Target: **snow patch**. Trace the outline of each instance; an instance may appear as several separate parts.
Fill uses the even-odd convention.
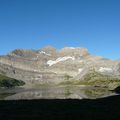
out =
[[[81,68],[79,68],[78,71],[78,73],[81,73],[83,69]]]
[[[51,60],[47,61],[47,63],[50,67],[51,66],[58,63],[59,62],[65,61],[69,59],[75,60],[75,57],[67,56],[63,57],[60,57],[55,60],[56,61]]]
[[[48,56],[51,56],[51,54],[49,54],[43,51],[38,52],[41,54],[44,54]]]
[[[75,47],[67,47],[65,48],[71,49],[75,49]]]
[[[112,68],[102,67],[100,67],[99,70],[101,72],[112,72],[113,71]]]
[[[66,47],[63,49],[81,49],[81,47]]]

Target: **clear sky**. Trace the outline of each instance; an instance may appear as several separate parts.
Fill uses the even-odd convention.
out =
[[[120,0],[0,0],[0,54],[5,54],[12,50],[17,48],[34,49],[38,49],[47,45],[51,45],[59,49],[66,46],[79,47],[83,47],[88,48],[91,53],[109,58],[115,59],[116,58],[120,58]]]

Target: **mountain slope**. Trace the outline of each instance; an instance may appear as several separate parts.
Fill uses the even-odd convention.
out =
[[[4,72],[7,76],[17,79],[21,79],[22,80],[28,84],[43,84],[49,83],[54,84],[58,84],[64,81],[66,76],[66,75],[72,77],[69,79],[74,80],[79,80],[81,81],[83,77],[89,73],[89,71],[93,70],[98,73],[109,76],[118,78],[120,75],[120,61],[118,60],[111,60],[103,58],[103,57],[91,55],[86,48],[80,48],[66,47],[60,50],[58,50],[50,46],[47,46],[47,47],[39,49],[40,50],[29,50],[17,49],[11,52],[7,55],[3,56],[0,57],[0,71]]]

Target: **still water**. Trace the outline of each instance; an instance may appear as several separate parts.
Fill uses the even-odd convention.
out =
[[[27,99],[94,99],[114,95],[116,94],[106,88],[100,88],[90,87],[74,86],[64,86],[52,87],[48,86],[46,87],[41,87],[36,89],[34,88],[29,89],[21,88],[16,88],[6,89],[4,88],[0,89],[0,100],[10,100]]]

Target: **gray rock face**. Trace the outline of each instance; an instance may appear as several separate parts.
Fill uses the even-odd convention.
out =
[[[89,53],[87,49],[83,48],[76,48],[70,47],[66,47],[60,50],[60,55],[63,56],[63,57],[68,55],[73,56],[77,58],[79,57],[83,57],[84,55],[84,57],[88,55],[89,55]]]
[[[75,79],[79,79],[86,74],[92,69],[103,74],[111,75],[115,75],[119,76],[120,74],[120,62],[114,60],[114,61],[102,58],[103,57],[95,56],[91,55],[86,48],[79,48],[67,47],[60,50],[56,50],[56,49],[50,46],[37,50],[27,50],[17,49],[9,53],[8,55],[0,57],[0,72],[5,74],[10,77],[23,80],[28,84],[32,83],[33,84],[53,83],[59,83],[65,80],[66,75],[70,76]]]

